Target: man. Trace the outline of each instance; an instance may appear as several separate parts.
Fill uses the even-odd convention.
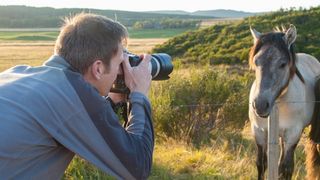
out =
[[[153,126],[151,120],[151,109],[147,94],[152,80],[148,66],[151,56],[145,54],[140,65],[135,67],[130,66],[122,44],[127,38],[127,31],[122,25],[102,16],[82,13],[66,20],[57,39],[55,47],[55,55],[39,67],[17,66],[0,73],[0,179],[60,179],[71,160],[77,154],[109,174],[119,179],[146,179],[149,175],[152,163],[152,156],[154,143]],[[115,113],[112,108],[113,101],[102,97],[108,94],[119,71],[119,67],[122,62],[125,82],[130,91],[129,100],[132,108],[126,128],[121,126]],[[121,100],[122,95],[112,94],[111,98]]]

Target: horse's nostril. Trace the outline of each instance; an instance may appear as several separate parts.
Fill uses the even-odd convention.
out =
[[[268,111],[270,107],[270,103],[266,100],[262,99],[263,100],[256,98],[258,99],[254,99],[252,102],[252,108],[260,114],[261,113],[263,113],[268,112]]]

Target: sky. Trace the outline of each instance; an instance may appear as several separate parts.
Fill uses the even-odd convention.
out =
[[[182,10],[192,12],[199,10],[229,9],[236,10],[251,12],[258,12],[275,11],[281,8],[287,9],[285,8],[295,7],[297,8],[302,7],[306,8],[318,6],[320,5],[320,0],[99,0],[101,1],[93,0],[79,0],[75,1],[65,0],[0,0],[0,5],[23,5],[37,7],[71,8],[79,8],[102,9],[122,10],[131,11],[142,11],[165,10]]]

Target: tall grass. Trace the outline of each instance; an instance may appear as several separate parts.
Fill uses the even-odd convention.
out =
[[[68,168],[65,172],[63,179],[74,180],[93,180],[100,179],[111,180],[115,180],[115,178],[110,176],[106,174],[102,171],[92,165],[83,159],[79,158],[81,157],[76,156],[71,162],[68,167]]]
[[[252,81],[252,76],[244,69],[234,70],[234,68],[229,66],[223,67],[215,67],[207,66],[205,67],[190,67],[186,69],[175,69],[171,76],[170,80],[163,82],[155,82],[152,87],[150,95],[151,102],[153,102],[155,122],[157,130],[170,137],[181,139],[191,142],[195,145],[200,145],[210,140],[211,136],[210,132],[220,126],[242,127],[248,118],[247,114],[248,110],[248,94],[250,85]]]

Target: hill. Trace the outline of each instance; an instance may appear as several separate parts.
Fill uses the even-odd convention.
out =
[[[190,12],[179,10],[159,10],[157,11],[146,11],[144,12],[149,13],[164,14],[172,14],[185,15],[189,15],[190,13]]]
[[[253,13],[241,11],[232,10],[218,9],[216,10],[198,11],[191,13],[191,15],[206,16],[216,17],[227,18],[237,18],[253,16],[258,14],[260,13]]]
[[[23,6],[0,6],[0,28],[55,28],[60,26],[61,20],[63,17],[82,12],[89,12],[106,16],[110,18],[115,19],[125,25],[130,27],[134,24],[139,21],[146,21],[155,20],[159,21],[165,19],[172,19],[191,20],[212,19],[212,17],[206,16],[197,16],[186,14],[163,14],[143,12],[133,12],[129,11],[109,10],[88,9],[70,8],[58,9],[47,7],[40,7],[42,8]]]
[[[148,13],[173,14],[185,15],[198,16],[204,16],[220,18],[240,18],[252,16],[259,14],[262,14],[260,13],[253,13],[241,11],[231,10],[222,9],[218,9],[216,10],[210,10],[200,11],[190,12],[178,10],[174,10],[168,11],[170,10],[154,11],[148,11]]]
[[[303,52],[311,54],[320,59],[320,26],[319,22],[320,16],[320,6],[315,8],[297,10],[293,9],[280,11],[258,16],[250,17],[246,18],[238,23],[217,25],[195,31],[191,31],[171,39],[163,44],[156,47],[153,51],[156,52],[165,52],[173,56],[177,60],[181,60],[182,63],[191,64],[242,64],[246,64],[250,47],[252,46],[252,39],[249,27],[251,26],[261,32],[265,32],[272,31],[274,27],[284,25],[288,27],[289,24],[293,24],[297,27],[298,35],[295,48],[297,52]]]

